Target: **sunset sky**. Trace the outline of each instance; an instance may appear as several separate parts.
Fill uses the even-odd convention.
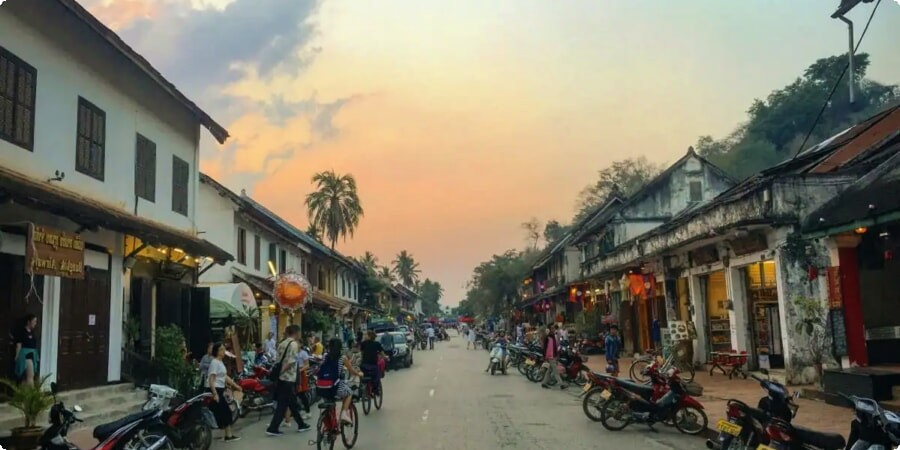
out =
[[[204,135],[201,169],[235,190],[243,189],[300,228],[306,228],[305,198],[314,172],[330,169],[356,176],[366,214],[355,236],[337,246],[346,255],[357,256],[370,249],[386,264],[405,248],[420,262],[425,276],[443,283],[446,304],[455,305],[463,296],[472,267],[496,253],[526,245],[520,223],[532,217],[568,221],[573,215],[576,195],[609,161],[642,154],[657,162],[674,162],[702,133],[722,137],[743,120],[751,101],[791,82],[815,59],[847,51],[846,25],[829,17],[839,0],[670,1],[508,0],[81,0],[85,6],[110,26],[231,132],[232,139],[223,147]],[[882,2],[860,50],[872,54],[869,77],[885,83],[900,83],[900,6],[892,0]],[[860,5],[851,15],[859,35],[874,3]]]

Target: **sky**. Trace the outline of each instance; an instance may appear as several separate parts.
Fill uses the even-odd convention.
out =
[[[365,214],[355,235],[336,247],[351,257],[370,250],[386,265],[404,248],[420,262],[423,276],[440,282],[445,288],[444,304],[458,304],[474,266],[496,253],[527,245],[520,224],[532,217],[567,221],[574,215],[576,196],[612,160],[642,155],[657,163],[674,162],[702,135],[724,136],[743,120],[751,102],[792,81],[816,58],[847,52],[847,26],[830,17],[839,0],[673,1],[499,0],[79,0],[230,131],[232,138],[221,147],[206,133],[201,142],[201,169],[236,191],[243,190],[304,230],[307,223],[303,198],[313,188],[310,179],[315,172],[330,170],[355,175]],[[886,83],[900,83],[900,4],[884,0],[859,50],[871,53],[870,78]],[[874,2],[851,11],[858,38]]]

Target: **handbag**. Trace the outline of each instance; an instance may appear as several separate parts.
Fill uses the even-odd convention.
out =
[[[285,347],[284,353],[278,363],[272,366],[268,376],[269,380],[277,383],[280,377],[282,371],[284,359],[285,359],[288,352],[289,347],[290,343]],[[287,339],[284,341],[282,343],[288,340]]]

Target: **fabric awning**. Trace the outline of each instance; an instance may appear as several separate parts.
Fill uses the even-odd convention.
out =
[[[319,305],[328,307],[335,310],[342,310],[351,304],[325,292],[318,290],[316,290],[313,295],[313,301]]]
[[[264,278],[247,273],[239,269],[233,267],[231,270],[234,277],[267,295],[268,297],[273,298],[274,286],[274,282],[269,279]]]
[[[210,319],[222,319],[230,317],[248,317],[250,310],[257,308],[255,299],[249,286],[244,283],[224,283],[220,284],[210,284],[197,286],[209,288],[210,294]]]
[[[0,200],[11,199],[21,205],[47,211],[67,218],[78,224],[89,228],[100,227],[134,236],[149,245],[175,247],[183,249],[189,254],[197,256],[208,256],[220,264],[234,259],[232,255],[215,245],[188,232],[136,215],[124,210],[61,188],[56,185],[37,180],[5,167],[0,166]]]

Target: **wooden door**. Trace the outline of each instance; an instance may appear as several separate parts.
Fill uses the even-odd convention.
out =
[[[61,279],[59,326],[58,384],[62,390],[69,390],[103,385],[107,383],[108,374],[110,287],[110,275],[108,271],[86,266],[84,280]]]
[[[39,320],[36,336],[40,345],[41,322],[43,306],[41,302],[43,295],[44,279],[40,275],[32,277],[25,273],[25,258],[21,256],[0,253],[0,309],[0,352],[0,367],[2,371],[2,376],[13,378],[13,373],[15,350],[11,334],[15,330],[24,326],[24,317],[28,314],[35,314]]]

